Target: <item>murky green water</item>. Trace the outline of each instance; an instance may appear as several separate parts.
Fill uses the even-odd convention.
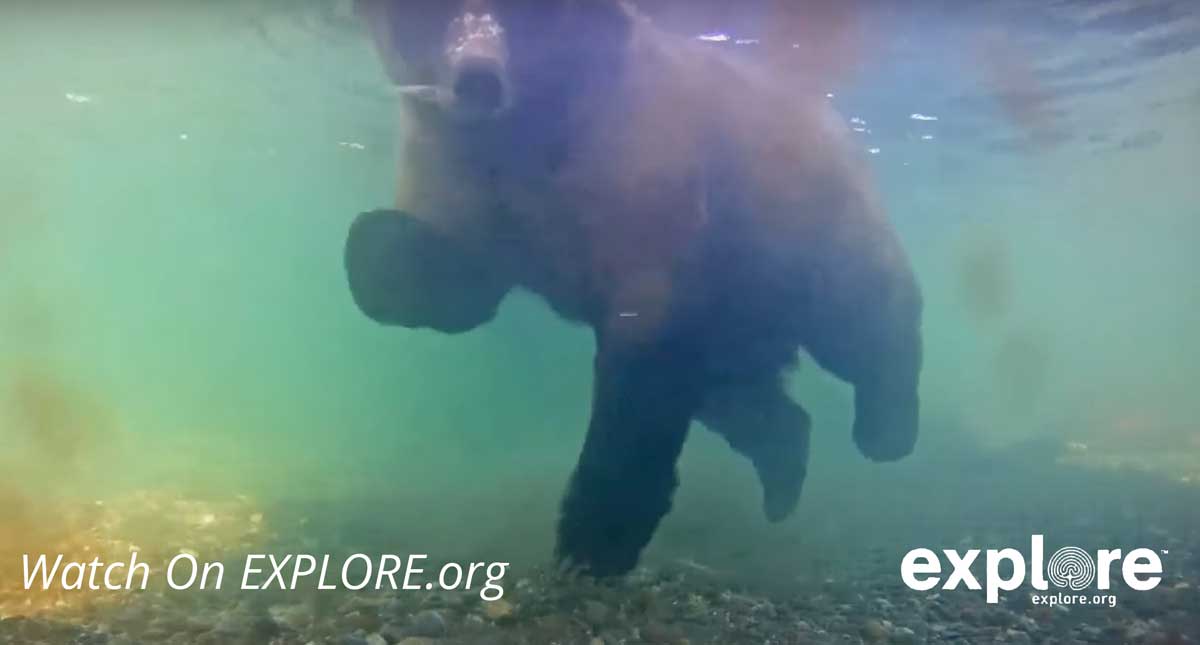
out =
[[[246,494],[268,509],[283,503],[351,542],[509,559],[530,566],[549,561],[558,502],[582,442],[590,398],[592,337],[586,329],[567,326],[530,294],[510,296],[495,323],[462,337],[382,328],[361,315],[349,296],[342,267],[344,237],[354,214],[390,203],[394,180],[395,100],[366,36],[345,6],[280,3],[10,3],[0,9],[0,486],[10,535],[19,542],[52,501],[117,499],[141,489],[216,500]],[[1109,521],[1144,530],[1159,512],[1195,527],[1195,486],[1200,480],[1198,285],[1200,118],[1200,33],[1195,6],[1168,2],[1155,12],[1067,3],[1039,10],[868,8],[863,60],[829,92],[839,111],[859,128],[890,213],[914,260],[926,297],[922,438],[916,456],[894,465],[871,465],[852,452],[850,390],[809,364],[790,383],[815,418],[811,473],[798,514],[779,527],[764,522],[752,468],[711,433],[694,431],[685,449],[676,504],[647,553],[648,562],[694,561],[776,589],[834,576],[865,552],[957,538],[982,540],[998,524],[1029,534],[1093,521],[1091,537],[1117,530]],[[695,15],[687,28],[726,29]]]

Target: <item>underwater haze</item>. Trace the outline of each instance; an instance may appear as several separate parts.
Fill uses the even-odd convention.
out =
[[[1200,4],[1176,0],[1129,2],[861,3],[852,11],[853,34],[830,48],[824,98],[846,119],[918,275],[925,302],[920,437],[914,455],[895,463],[872,464],[853,450],[853,391],[802,356],[787,385],[813,416],[812,460],[798,512],[780,524],[766,522],[754,469],[714,434],[694,427],[684,448],[674,503],[632,578],[610,588],[552,578],[554,538],[561,496],[583,444],[592,394],[593,334],[563,321],[532,293],[511,294],[492,323],[461,336],[380,326],[360,313],[347,286],[342,251],[354,216],[394,202],[400,100],[350,2],[10,2],[0,4],[0,610],[0,642],[379,642],[631,642],[1197,642],[1200,632],[1200,264]],[[214,559],[283,546],[294,551],[394,552],[513,563],[505,607],[476,609],[409,593],[404,618],[359,620],[341,605],[293,625],[266,608],[267,628],[181,627],[128,617],[134,595],[91,604],[83,592],[46,597],[21,590],[21,553],[141,551],[163,559],[184,549]],[[901,559],[910,548],[1030,549],[1030,534],[1045,534],[1048,547],[1151,549],[1163,557],[1163,583],[1149,592],[1118,589],[1116,607],[1038,609],[1022,591],[994,606],[973,590],[918,592],[900,583]],[[649,2],[645,8],[665,29],[752,60],[779,29],[767,3],[694,3]],[[814,38],[801,9],[792,11],[797,37]],[[80,641],[101,622],[110,641]],[[312,603],[280,594],[270,608]],[[97,619],[108,601],[123,618]],[[801,82],[781,69],[779,83]]]

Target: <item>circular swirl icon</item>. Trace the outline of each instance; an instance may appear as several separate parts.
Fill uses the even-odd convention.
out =
[[[1062,588],[1069,588],[1075,591],[1081,590],[1089,586],[1095,578],[1095,563],[1089,554],[1077,547],[1069,546],[1057,550],[1050,558],[1047,565],[1047,578],[1056,586]]]

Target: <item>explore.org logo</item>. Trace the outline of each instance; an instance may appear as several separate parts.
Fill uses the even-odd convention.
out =
[[[998,603],[1000,591],[1017,591],[1025,582],[1028,570],[1029,583],[1035,591],[1047,592],[1052,584],[1061,591],[1055,594],[1030,594],[1033,604],[1060,605],[1116,605],[1116,596],[1112,594],[1072,593],[1092,589],[1105,592],[1111,588],[1113,564],[1119,562],[1119,573],[1128,589],[1145,591],[1155,588],[1161,581],[1162,563],[1157,552],[1144,548],[1134,549],[1123,555],[1121,549],[1100,549],[1095,555],[1073,546],[1061,547],[1045,561],[1042,535],[1032,535],[1029,566],[1022,552],[1012,548],[986,550],[983,586],[971,568],[982,552],[978,549],[971,549],[963,553],[950,549],[942,550],[952,570],[943,578],[943,566],[938,554],[931,549],[919,548],[909,551],[903,559],[900,568],[903,582],[912,590],[927,591],[941,585],[942,589],[953,590],[962,585],[971,590],[986,589],[986,602]]]

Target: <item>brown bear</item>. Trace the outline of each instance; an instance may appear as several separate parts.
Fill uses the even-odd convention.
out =
[[[556,554],[569,565],[598,576],[631,570],[669,506],[677,483],[676,462],[692,420],[698,420],[751,460],[762,484],[767,517],[780,520],[796,506],[807,466],[810,419],[782,388],[782,375],[801,349],[855,389],[854,441],[871,460],[897,460],[912,451],[917,436],[921,298],[910,264],[872,191],[864,161],[822,93],[808,92],[702,43],[661,32],[621,0],[359,0],[358,9],[366,19],[403,103],[401,162],[395,208],[361,214],[351,228],[344,255],[350,288],[361,311],[381,323],[459,333],[490,321],[507,292],[518,286],[540,295],[562,318],[592,326],[596,340],[592,413],[584,445],[562,506]]]

